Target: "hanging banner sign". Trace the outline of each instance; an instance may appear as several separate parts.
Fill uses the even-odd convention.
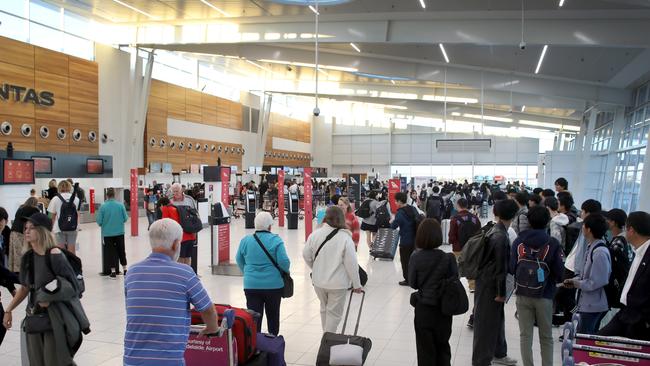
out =
[[[284,202],[285,198],[284,193],[284,182],[285,174],[284,170],[277,170],[278,178],[278,213],[279,227],[284,227],[285,216],[284,213]]]
[[[400,193],[401,185],[400,179],[390,179],[388,182],[388,193],[389,197],[388,197],[391,210],[394,215],[397,211],[397,207],[395,199],[395,196],[399,191]]]
[[[230,259],[230,224],[218,225],[218,254],[219,264],[224,262],[229,263]],[[230,175],[230,167],[221,167],[221,171],[220,175],[221,181],[221,202],[227,206],[230,201],[229,191]]]
[[[131,236],[136,237],[138,236],[138,227],[139,219],[138,215],[139,209],[137,200],[138,196],[138,180],[137,169],[130,169],[130,203],[131,225]]]
[[[305,242],[309,236],[312,232],[313,222],[312,204],[313,200],[312,177],[312,169],[309,167],[305,167],[303,175],[304,179],[304,201],[305,223]]]

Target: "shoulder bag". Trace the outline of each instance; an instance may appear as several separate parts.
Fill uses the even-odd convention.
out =
[[[275,261],[256,234],[252,235],[271,262],[280,273],[284,284],[281,297],[284,298],[289,298],[293,296],[294,288],[293,280],[288,272],[286,272],[280,268],[276,261]]]
[[[326,243],[336,235],[340,229],[337,228],[330,233],[319,247],[314,257],[314,263],[316,259],[322,248],[325,244]],[[365,286],[368,280],[368,276],[365,270],[360,266],[359,267],[359,272],[360,282],[362,286]]]
[[[29,280],[30,284],[29,289],[29,299],[28,297],[29,306],[26,317],[24,318],[23,325],[23,330],[28,334],[37,334],[52,331],[52,325],[46,308],[41,308],[35,301],[35,294],[36,288],[35,284],[34,263],[34,257],[35,253],[32,251],[26,255],[30,255],[28,262],[29,268]]]

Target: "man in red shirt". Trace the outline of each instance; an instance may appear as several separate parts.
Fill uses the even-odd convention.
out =
[[[181,185],[177,183],[173,183],[171,190],[173,195],[169,203],[161,199],[160,203],[162,215],[163,218],[170,218],[179,223],[180,221],[178,211],[175,206],[191,206],[196,208],[196,204],[193,198],[184,194]],[[192,263],[192,255],[197,247],[197,234],[184,232],[182,234],[180,256],[178,260],[179,263],[190,265],[196,273],[197,269],[196,263]]]

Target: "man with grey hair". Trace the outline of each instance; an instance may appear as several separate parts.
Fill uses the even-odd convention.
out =
[[[267,331],[275,335],[279,335],[280,317],[280,306],[284,283],[281,271],[288,273],[290,269],[290,261],[287,255],[283,241],[277,234],[270,233],[274,220],[269,212],[262,211],[255,216],[255,234],[246,236],[241,240],[236,257],[236,261],[243,274],[244,279],[243,283],[248,308],[262,315],[257,319],[257,327],[261,330],[262,317],[266,311],[267,321]]]
[[[198,252],[197,243],[197,233],[183,233],[183,238],[181,244],[181,250],[179,260],[179,262],[190,265],[196,274],[198,266],[197,263],[198,259],[197,256]],[[170,201],[173,206],[189,206],[198,209],[196,201],[192,197],[185,194],[180,183],[174,183],[171,187],[172,197]]]
[[[199,313],[206,326],[201,333],[206,334],[215,333],[218,328],[216,311],[209,296],[196,275],[189,266],[176,262],[181,250],[182,228],[173,219],[165,218],[152,223],[149,233],[152,252],[145,260],[131,267],[125,279],[125,289],[127,321],[124,343],[124,351],[123,364],[128,365],[184,365],[184,354],[190,331],[190,302]]]

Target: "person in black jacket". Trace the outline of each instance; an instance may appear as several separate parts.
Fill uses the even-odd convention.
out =
[[[414,328],[415,328],[418,366],[449,366],[451,361],[451,352],[449,342],[452,330],[452,316],[442,314],[439,304],[439,287],[442,280],[452,277],[458,277],[458,271],[455,256],[438,249],[442,243],[442,232],[440,224],[434,219],[425,219],[419,226],[415,240],[416,252],[411,256],[408,268],[408,279],[410,287],[419,291],[411,294],[411,303],[415,308]]]
[[[636,253],[626,280],[620,299],[623,307],[606,326],[599,331],[598,335],[617,336],[650,341],[650,294],[648,290],[650,286],[650,254],[648,250],[650,244],[650,216],[647,212],[637,211],[629,214],[626,223],[626,235],[628,242],[634,246]]]
[[[495,203],[493,210],[496,223],[485,236],[487,236],[485,253],[476,283],[474,315],[474,328],[472,366],[487,366],[492,364],[505,365],[515,365],[517,361],[507,356],[507,343],[505,339],[505,323],[504,304],[506,300],[506,277],[508,270],[510,243],[507,229],[510,225],[518,210],[517,204],[512,200],[503,200]]]
[[[404,281],[400,281],[398,285],[408,286],[408,265],[412,252],[413,254],[416,229],[415,217],[418,213],[415,208],[407,204],[407,195],[403,192],[399,192],[395,194],[395,201],[398,208],[397,212],[391,226],[393,230],[399,228],[399,248],[401,265],[404,278]]]

